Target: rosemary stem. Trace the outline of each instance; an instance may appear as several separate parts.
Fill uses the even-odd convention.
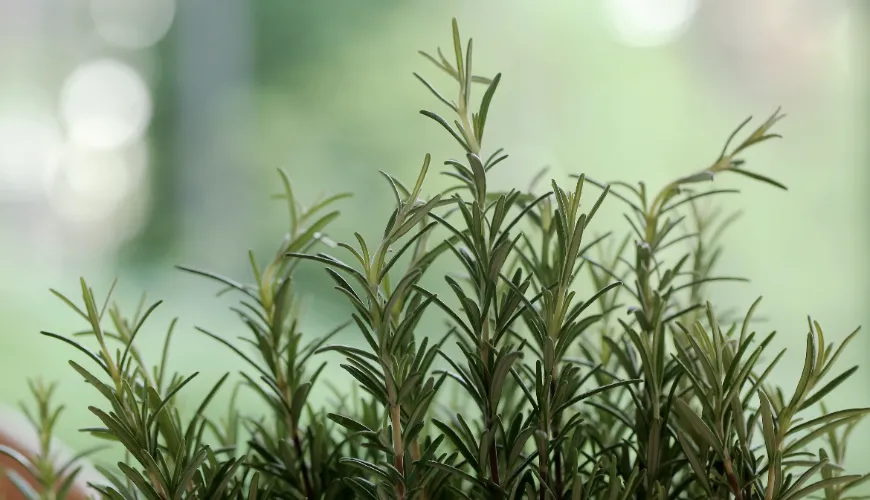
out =
[[[390,408],[392,425],[393,447],[395,462],[395,466],[401,477],[401,480],[397,482],[396,486],[397,494],[399,500],[405,500],[404,469],[404,448],[401,427],[401,407],[398,405],[392,405]]]

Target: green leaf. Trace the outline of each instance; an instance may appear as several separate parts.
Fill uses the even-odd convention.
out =
[[[139,492],[145,494],[148,499],[153,500],[161,500],[160,496],[151,484],[138,472],[123,462],[119,462],[117,465],[128,479],[134,484]]]
[[[553,410],[554,414],[564,410],[572,405],[589,398],[597,394],[609,391],[615,388],[628,385],[635,384],[641,381],[640,379],[632,379],[628,380],[622,380],[598,387],[573,397]]]
[[[0,445],[0,454],[5,455],[17,463],[22,467],[30,474],[34,476],[38,476],[38,471],[31,462],[29,458],[13,448],[4,445]]]
[[[782,500],[798,500],[806,497],[817,491],[854,481],[861,478],[861,475],[845,475],[819,481],[794,492],[782,498]]]
[[[291,417],[293,422],[298,424],[302,412],[306,403],[312,384],[309,382],[305,382],[297,387],[292,397],[291,410]]]
[[[455,104],[449,101],[444,97],[430,84],[421,76],[418,73],[414,72],[413,75],[434,95],[443,103],[455,112],[459,112]]]
[[[348,465],[383,478],[389,480],[388,474],[372,463],[360,459],[352,458],[340,458],[340,463]]]
[[[458,25],[456,18],[452,18],[452,29],[455,58],[457,74],[457,78],[462,85],[466,79],[465,72],[463,69],[463,57]]]
[[[296,236],[285,252],[292,253],[299,251],[306,245],[313,240],[319,239],[321,231],[331,222],[335,220],[340,215],[340,211],[332,211],[323,216],[315,222],[310,225],[301,235]]]
[[[858,366],[854,366],[838,376],[808,398],[799,406],[798,411],[808,408],[822,399],[857,371]]]
[[[349,417],[333,413],[328,413],[326,417],[352,432],[365,432],[374,433],[374,431],[365,425]]]
[[[480,470],[480,466],[476,456],[457,433],[449,426],[437,419],[432,418],[432,422],[453,445],[456,449],[472,466],[476,470]],[[477,448],[476,444],[474,447]]]
[[[678,398],[674,400],[674,409],[684,423],[685,426],[693,430],[704,440],[704,444],[714,449],[720,457],[724,457],[724,446],[720,438],[716,436],[711,428],[681,399]]]
[[[454,129],[445,119],[438,115],[434,113],[425,110],[421,110],[420,113],[429,118],[437,122],[449,132],[460,144],[466,152],[471,153],[473,152],[465,139],[457,133]]]
[[[772,461],[777,451],[776,434],[776,430],[773,421],[773,416],[770,403],[767,397],[763,392],[759,392],[758,395],[760,402],[760,408],[762,419],[762,424],[763,436],[767,454],[768,460]]]
[[[503,387],[510,369],[516,361],[522,357],[522,353],[517,351],[502,354],[497,360],[492,375],[490,386],[489,402],[491,408],[497,408],[502,394]]]
[[[14,486],[26,500],[41,500],[41,496],[37,492],[30,484],[27,480],[26,480],[14,470],[4,470],[2,474],[11,481]]]
[[[762,182],[787,191],[788,189],[785,185],[768,177],[764,176],[760,174],[748,171],[736,167],[732,167],[727,170],[733,172],[734,172],[742,175]]]
[[[478,140],[482,140],[489,111],[492,99],[500,81],[501,77],[501,73],[497,73],[485,92],[481,102],[478,114],[478,127],[477,136]]]

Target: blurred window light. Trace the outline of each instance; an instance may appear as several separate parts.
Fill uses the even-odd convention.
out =
[[[668,44],[679,38],[688,28],[698,8],[698,0],[603,0],[607,15],[617,38],[623,44],[638,47],[648,47]]]
[[[862,65],[866,55],[856,48],[861,47],[857,25],[850,27],[858,19],[857,5],[846,0],[827,0],[820,2],[812,0],[730,0],[726,2],[710,2],[699,12],[694,49],[701,62],[693,65],[720,85],[725,84],[729,93],[739,93],[792,106],[798,102],[802,105],[814,106],[821,103],[818,98],[820,92],[842,92],[853,80],[849,72],[854,64]]]
[[[82,146],[99,150],[120,148],[142,137],[147,129],[152,113],[152,100],[148,87],[141,75],[131,65],[112,59],[100,59],[90,61],[80,66],[71,73],[63,84],[60,97],[61,115],[71,139]]]
[[[41,181],[49,162],[50,156],[60,145],[62,140],[59,127],[47,109],[26,105],[8,109],[0,108],[0,201],[13,201],[23,198],[30,198],[41,193]]]
[[[834,46],[833,51],[840,70],[846,75],[851,75],[856,68],[857,60],[855,46],[852,39],[858,31],[855,25],[854,18],[858,13],[845,8],[841,12],[834,28],[833,43]]]
[[[146,159],[144,144],[138,143],[124,151],[106,151],[90,150],[73,143],[69,144],[56,155],[44,180],[46,189],[51,206],[61,217],[72,222],[87,223],[110,219],[121,207],[130,195],[135,193],[142,183]]]
[[[175,14],[175,0],[91,0],[91,13],[97,34],[111,45],[127,49],[142,49],[152,46],[158,42],[166,35],[172,24]]]

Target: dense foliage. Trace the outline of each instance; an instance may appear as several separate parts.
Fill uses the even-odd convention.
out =
[[[847,436],[869,409],[824,410],[822,400],[856,370],[837,371],[832,367],[854,333],[837,346],[828,342],[820,325],[809,319],[803,371],[794,387],[776,388],[766,379],[785,352],[768,352],[774,334],[755,333],[756,300],[745,315],[732,317],[708,301],[707,285],[720,280],[739,280],[714,274],[723,230],[733,218],[704,208],[703,200],[732,190],[704,188],[719,174],[741,176],[783,188],[777,181],[747,169],[740,157],[748,148],[772,138],[778,112],[739,141],[743,123],[708,167],[676,180],[654,193],[642,183],[599,183],[579,174],[569,185],[554,181],[546,188],[493,192],[489,183],[494,168],[508,163],[501,149],[483,149],[484,132],[501,75],[489,78],[472,74],[472,41],[463,45],[454,20],[452,54],[422,55],[457,83],[457,99],[450,99],[417,75],[449,113],[421,112],[452,135],[464,156],[443,162],[455,185],[437,194],[425,191],[432,160],[427,154],[418,177],[409,185],[382,171],[396,204],[376,242],[355,233],[352,242],[334,242],[324,235],[341,194],[304,207],[285,172],[281,174],[290,228],[273,257],[264,265],[250,254],[251,283],[242,283],[204,271],[183,269],[211,279],[241,299],[235,310],[247,334],[240,343],[225,340],[225,332],[201,331],[248,362],[239,387],[254,391],[267,403],[268,415],[250,415],[235,405],[223,419],[209,419],[204,410],[230,377],[221,378],[192,415],[182,415],[177,398],[195,374],[169,374],[165,369],[174,322],[157,368],[145,363],[135,345],[136,336],[158,303],[127,316],[108,298],[101,302],[83,280],[80,305],[56,293],[81,316],[87,331],[73,337],[44,332],[76,349],[72,368],[105,398],[91,410],[100,423],[86,432],[125,448],[128,460],[102,469],[108,484],[94,486],[110,499],[348,499],[687,499],[794,500],[810,496],[845,500],[868,475],[848,475],[841,469]],[[292,274],[301,265],[321,265],[354,312],[331,332],[300,334],[299,288]],[[327,364],[317,357],[328,350],[343,355],[342,367],[362,388],[362,397],[339,397],[331,407],[317,408],[307,403]],[[603,202],[614,199],[625,207],[626,228],[591,237],[593,220]],[[43,483],[68,485],[71,464],[61,471],[46,470]],[[40,389],[41,428],[53,426],[45,389]],[[351,345],[334,345],[335,334],[348,327],[360,341]],[[443,261],[458,272],[432,278],[434,264]],[[442,280],[449,294],[436,295],[427,284]],[[474,88],[483,90],[476,109],[471,105]],[[581,287],[594,289],[588,297],[578,294]],[[457,390],[460,406],[449,406]]]

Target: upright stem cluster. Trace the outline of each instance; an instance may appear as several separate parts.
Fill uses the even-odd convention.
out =
[[[72,361],[75,371],[104,396],[107,409],[91,408],[103,426],[88,431],[121,443],[130,455],[100,490],[109,499],[190,500],[213,498],[249,500],[276,498],[400,500],[640,499],[797,500],[822,492],[827,500],[843,500],[866,476],[846,475],[829,461],[842,462],[847,435],[870,408],[852,408],[809,417],[804,413],[854,373],[856,366],[824,381],[851,336],[836,349],[826,342],[820,326],[810,320],[804,368],[791,398],[765,382],[782,352],[764,367],[760,364],[773,333],[756,342],[752,319],[757,300],[742,321],[728,326],[706,298],[705,283],[736,279],[711,274],[718,252],[710,221],[695,213],[696,231],[685,233],[680,207],[728,190],[694,191],[695,187],[726,171],[783,187],[771,179],[745,169],[737,154],[774,136],[768,130],[781,117],[777,112],[731,151],[732,134],[718,158],[705,170],[673,181],[650,197],[643,183],[602,185],[580,174],[570,190],[553,180],[543,195],[491,189],[490,171],[508,157],[500,151],[482,156],[485,126],[500,74],[491,80],[472,74],[472,40],[464,45],[453,21],[453,57],[423,55],[459,84],[458,100],[446,99],[418,74],[420,81],[454,114],[448,119],[429,111],[421,112],[448,131],[464,152],[462,158],[447,160],[444,174],[458,183],[429,198],[422,188],[432,160],[427,154],[413,187],[383,173],[396,202],[375,246],[357,232],[349,243],[327,240],[322,231],[339,212],[321,212],[342,194],[303,207],[281,173],[291,226],[277,253],[263,269],[250,254],[254,284],[244,284],[213,274],[195,270],[243,296],[236,312],[249,332],[245,340],[255,357],[204,329],[199,330],[233,350],[254,372],[242,374],[245,384],[268,403],[269,417],[244,420],[252,434],[245,454],[236,440],[240,411],[232,411],[224,433],[201,413],[226,379],[222,377],[184,427],[172,399],[194,377],[165,377],[166,347],[159,370],[148,371],[133,341],[155,305],[127,321],[116,307],[97,307],[92,291],[82,282],[83,309],[61,296],[88,324],[98,348],[95,353],[69,337],[46,333],[71,345],[98,367],[98,376]],[[338,328],[303,346],[292,274],[302,260],[323,264],[337,291],[348,300],[361,345],[328,344]],[[330,412],[313,410],[307,399],[326,362],[309,371],[312,357],[327,350],[341,354],[342,367],[366,394],[336,401]],[[631,233],[613,252],[600,246],[610,235],[588,240],[589,225],[608,196],[626,202]],[[432,415],[432,402],[448,378],[473,405],[444,417]],[[442,255],[454,268],[443,277],[453,297],[445,300],[423,287],[423,278]],[[433,343],[422,318],[433,303],[447,317],[448,332]],[[574,283],[585,266],[595,290],[580,300]],[[694,238],[694,249],[672,262],[664,250]],[[346,252],[349,261],[311,250],[319,242]],[[807,453],[807,446],[826,435],[830,452]],[[582,196],[587,182],[604,190],[590,205]],[[475,111],[470,103],[475,82],[487,86]],[[40,406],[40,423],[49,430],[57,416]],[[106,310],[114,323],[114,332],[100,325]],[[204,443],[207,430],[217,436],[217,448]],[[445,351],[446,340],[455,340],[459,355]],[[47,453],[49,431],[41,433],[43,453]],[[445,361],[445,369],[432,369],[438,355]],[[447,233],[430,249],[431,236]],[[113,357],[109,341],[122,344]],[[623,257],[633,237],[633,256]],[[600,259],[589,256],[595,247],[604,254]]]

